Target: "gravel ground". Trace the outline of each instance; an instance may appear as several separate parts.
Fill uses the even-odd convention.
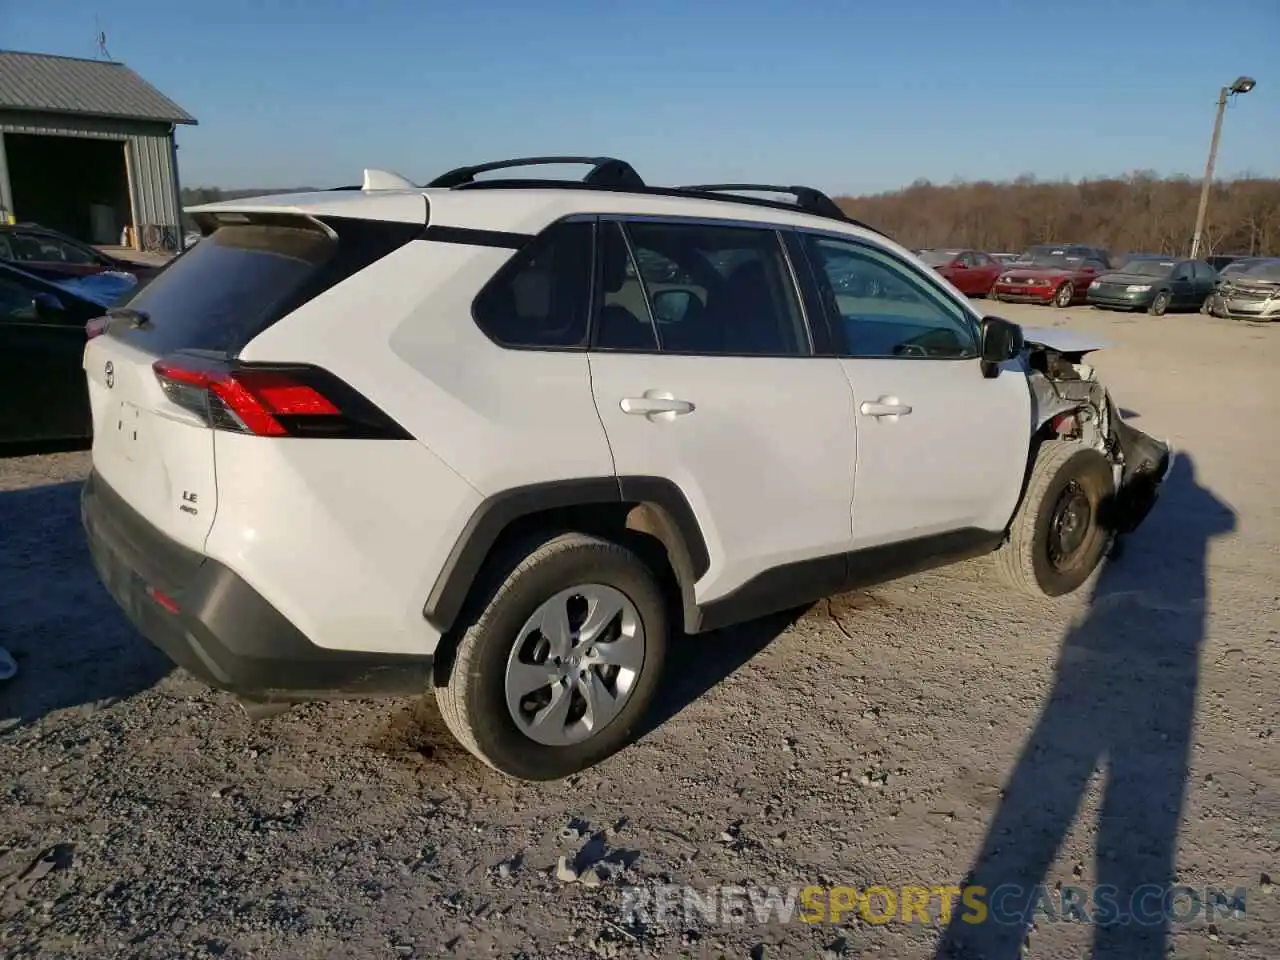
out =
[[[1280,956],[1280,797],[1280,629],[1280,526],[1277,509],[1280,331],[1194,317],[1125,317],[1086,310],[1002,307],[1019,322],[1102,331],[1117,346],[1097,357],[1103,375],[1136,425],[1172,440],[1184,455],[1155,514],[1087,594],[1048,603],[1006,598],[984,560],[820,603],[806,612],[692,640],[678,651],[648,732],[611,761],[565,782],[533,786],[501,780],[452,744],[429,700],[306,706],[254,725],[227,698],[173,669],[132,632],[94,579],[78,527],[78,483],[88,468],[84,452],[0,460],[0,641],[16,654],[21,672],[0,691],[0,956],[124,957],[695,956],[713,957],[931,956],[950,935],[941,922],[871,923],[855,910],[836,923],[632,919],[623,909],[624,887],[664,884],[763,886],[998,884],[1162,883],[1247,889],[1246,917],[1173,923],[1166,934],[1177,957]],[[1094,927],[1041,916],[1030,931],[1006,926],[977,950],[986,956],[1077,957],[1087,953]],[[1142,942],[1122,936],[1101,942],[1104,954],[1127,958],[1167,955],[1164,935]]]

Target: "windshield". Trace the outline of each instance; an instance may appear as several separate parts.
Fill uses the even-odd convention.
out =
[[[1239,275],[1251,280],[1280,281],[1280,260],[1273,260],[1255,264],[1249,267]]]
[[[949,264],[956,256],[956,251],[922,250],[919,255],[921,260],[926,264],[930,266],[939,266]]]
[[[1175,262],[1170,260],[1142,259],[1137,259],[1126,262],[1121,271],[1126,274],[1154,277],[1165,277],[1169,275],[1175,266]]]

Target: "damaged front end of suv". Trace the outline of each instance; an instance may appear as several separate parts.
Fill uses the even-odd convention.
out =
[[[1024,329],[1024,357],[1032,400],[1034,435],[1041,440],[1054,438],[1078,442],[1103,454],[1113,467],[1115,495],[1110,511],[1108,526],[1116,537],[1133,532],[1149,514],[1172,467],[1174,456],[1171,446],[1127,424],[1105,386],[1098,380],[1096,370],[1083,358],[1107,344],[1061,330],[1042,330]]]

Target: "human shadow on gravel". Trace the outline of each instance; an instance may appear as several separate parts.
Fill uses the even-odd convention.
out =
[[[80,482],[72,481],[0,492],[0,641],[17,659],[18,674],[0,685],[0,732],[12,730],[64,708],[127,697],[150,688],[173,668],[169,661],[136,633],[101,585],[89,557],[79,513]]]
[[[1211,540],[1235,529],[1235,513],[1196,480],[1191,459],[1178,457],[1157,504],[1142,527],[1130,537],[1124,555],[1100,572],[1086,616],[1066,633],[1060,652],[1054,687],[1006,785],[1003,798],[974,865],[962,884],[985,887],[988,917],[981,925],[966,921],[964,909],[956,910],[937,950],[938,958],[979,957],[989,960],[1020,957],[1030,926],[1075,921],[1093,924],[1093,956],[1129,960],[1163,959],[1171,923],[1164,895],[1175,880],[1176,849],[1188,773],[1201,648],[1206,630],[1207,554]],[[1096,889],[1079,884],[1080,913],[1068,916],[1063,893],[1042,886],[1097,769],[1105,772],[1095,855]]]
[[[794,624],[811,605],[806,606],[695,637],[674,637],[667,653],[663,681],[659,686],[651,706],[635,731],[633,740],[641,739],[672,719],[747,663]]]

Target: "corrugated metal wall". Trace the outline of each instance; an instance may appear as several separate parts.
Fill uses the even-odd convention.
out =
[[[125,141],[132,207],[136,228],[157,225],[173,232],[180,242],[181,235],[177,172],[174,167],[173,139],[168,124],[32,113],[0,111],[0,133],[9,133],[84,137]]]

